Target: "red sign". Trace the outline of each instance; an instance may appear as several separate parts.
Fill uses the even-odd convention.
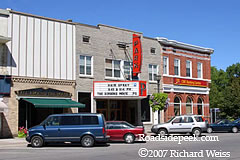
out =
[[[140,74],[141,72],[142,56],[142,51],[140,37],[139,35],[133,34],[133,76],[137,76],[139,72]]]
[[[208,82],[206,81],[197,80],[193,80],[178,78],[174,78],[174,84],[177,85],[191,86],[202,87],[208,87]]]

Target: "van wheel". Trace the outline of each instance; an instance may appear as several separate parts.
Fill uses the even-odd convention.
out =
[[[201,136],[201,129],[197,128],[195,128],[194,130],[193,128],[192,134],[196,136],[197,137]]]
[[[232,130],[233,133],[237,133],[238,132],[238,128],[237,127],[233,127]]]
[[[167,130],[165,129],[159,129],[158,134],[161,136],[165,136],[167,134]]]
[[[135,139],[134,135],[130,133],[126,134],[124,137],[124,141],[127,143],[133,143]]]
[[[40,136],[34,136],[33,138],[32,136],[31,142],[31,146],[34,147],[42,147],[43,145],[43,138]]]
[[[207,132],[209,133],[212,133],[213,131],[213,129],[211,128],[207,128]]]
[[[84,147],[92,147],[94,144],[94,140],[92,136],[87,135],[83,137],[81,141],[81,145]]]

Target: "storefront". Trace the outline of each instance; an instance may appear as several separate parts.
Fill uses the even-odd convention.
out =
[[[19,107],[19,116],[18,114],[19,119],[18,126],[20,127],[24,127],[29,128],[36,125],[40,124],[45,118],[52,114],[71,113],[72,113],[71,107],[72,108],[84,108],[85,106],[86,105],[71,100],[71,94],[67,92],[62,91],[50,88],[45,89],[41,88],[34,88],[36,89],[20,90],[15,92],[17,96]]]
[[[141,110],[141,101],[147,97],[147,90],[146,81],[94,81],[93,84],[94,88],[94,92],[93,96],[96,102],[96,112],[104,114],[106,120],[111,121],[126,121],[135,125],[140,125],[142,124],[141,119],[142,119]],[[143,117],[144,119],[144,114]]]

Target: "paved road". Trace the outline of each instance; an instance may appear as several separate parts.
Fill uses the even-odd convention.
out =
[[[219,140],[218,142],[183,142],[179,145],[178,142],[155,142],[137,143],[131,144],[119,143],[111,143],[107,145],[99,145],[95,147],[91,148],[83,148],[79,145],[73,144],[52,145],[41,148],[33,148],[26,143],[23,139],[8,139],[0,140],[0,160],[40,160],[44,159],[49,160],[76,160],[74,159],[83,160],[130,160],[139,159],[144,160],[149,159],[153,160],[154,159],[171,159],[169,160],[182,159],[180,160],[187,159],[191,160],[194,159],[201,159],[222,160],[226,159],[233,160],[240,160],[240,133],[235,134],[231,133],[216,133],[212,134],[206,134],[204,135],[218,136]],[[140,148],[145,148],[149,150],[167,150],[166,158],[141,158],[138,154]],[[197,151],[200,152],[203,150],[203,158],[182,158],[170,157],[171,155],[170,150],[176,150],[175,154],[172,154],[176,156],[176,152],[182,151],[184,150],[190,154]],[[230,152],[230,157],[228,158],[210,157],[209,159],[207,156],[206,150],[215,150],[220,151],[223,155],[223,152]]]

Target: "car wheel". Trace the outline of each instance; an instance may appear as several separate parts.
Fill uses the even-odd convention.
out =
[[[194,130],[193,128],[192,134],[196,136],[197,137],[201,136],[201,129],[197,128],[195,128]]]
[[[158,134],[161,136],[165,136],[167,134],[167,130],[165,129],[159,129]]]
[[[213,129],[211,128],[207,128],[207,132],[209,133],[212,133],[213,131]]]
[[[129,133],[124,136],[124,141],[127,143],[133,143],[135,140],[135,136],[133,134]]]
[[[232,130],[233,133],[237,133],[238,132],[238,128],[237,127],[233,127]]]
[[[31,146],[34,147],[42,147],[43,145],[43,138],[40,136],[34,136],[33,138],[32,136],[31,142]]]
[[[81,145],[84,147],[92,147],[94,144],[94,138],[91,136],[88,135],[84,136],[81,140]]]

